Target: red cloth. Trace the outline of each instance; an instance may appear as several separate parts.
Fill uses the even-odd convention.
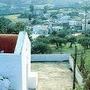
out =
[[[17,39],[17,35],[9,34],[1,34],[0,37],[0,51],[4,50],[5,53],[13,53],[15,48]]]

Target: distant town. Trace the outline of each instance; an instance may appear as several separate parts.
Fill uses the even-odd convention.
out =
[[[0,33],[7,34],[7,33],[11,34],[17,34],[21,31],[26,31],[28,34],[29,38],[31,42],[31,53],[34,54],[70,54],[74,59],[76,54],[78,56],[76,57],[78,62],[76,62],[79,69],[83,76],[84,80],[89,80],[84,84],[86,85],[85,88],[87,89],[75,89],[78,90],[89,90],[90,88],[90,45],[90,1],[88,0],[29,0],[15,0],[10,2],[7,0],[5,0],[6,2],[3,0],[1,0],[0,3]],[[87,83],[87,82],[89,81],[89,87]]]

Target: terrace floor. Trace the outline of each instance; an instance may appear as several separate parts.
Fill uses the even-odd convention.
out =
[[[68,63],[66,62],[32,62],[32,71],[34,71],[38,72],[39,76],[39,84],[37,90],[72,90],[72,80],[73,82],[72,77],[72,73],[69,69]]]

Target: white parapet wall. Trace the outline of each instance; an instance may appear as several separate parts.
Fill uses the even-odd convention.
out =
[[[69,59],[69,54],[32,54],[31,56],[31,60],[34,61],[68,61]]]
[[[32,90],[32,89],[36,89],[38,86],[38,73],[36,72],[31,72],[29,78],[28,88]]]
[[[21,73],[22,73],[21,70],[21,63],[20,59],[21,61],[21,56],[20,55],[8,54],[0,54],[0,76],[7,77],[10,81],[11,82],[10,89],[14,90],[12,89],[17,90],[22,90],[20,89],[22,85],[20,84],[22,84]]]
[[[14,53],[0,53],[0,76],[2,76],[8,78],[11,83],[10,84],[10,90],[28,90],[28,85],[29,79],[31,68],[31,63],[30,65],[31,59],[31,44],[29,40],[28,36],[26,32],[20,32],[18,36],[18,37]]]
[[[83,78],[79,70],[77,64],[76,66],[76,70],[75,68],[76,72],[76,77],[77,81],[81,87],[83,84]],[[74,60],[70,55],[69,58],[69,63],[71,67],[72,70],[74,70]]]

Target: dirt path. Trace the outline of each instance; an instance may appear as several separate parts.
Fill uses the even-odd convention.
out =
[[[45,62],[41,63],[37,62],[36,63],[32,63],[32,71],[34,71],[38,72],[39,76],[39,85],[37,90],[71,90],[72,86],[72,74],[70,70],[68,68],[68,63],[64,63],[54,62],[50,63],[52,62]]]

